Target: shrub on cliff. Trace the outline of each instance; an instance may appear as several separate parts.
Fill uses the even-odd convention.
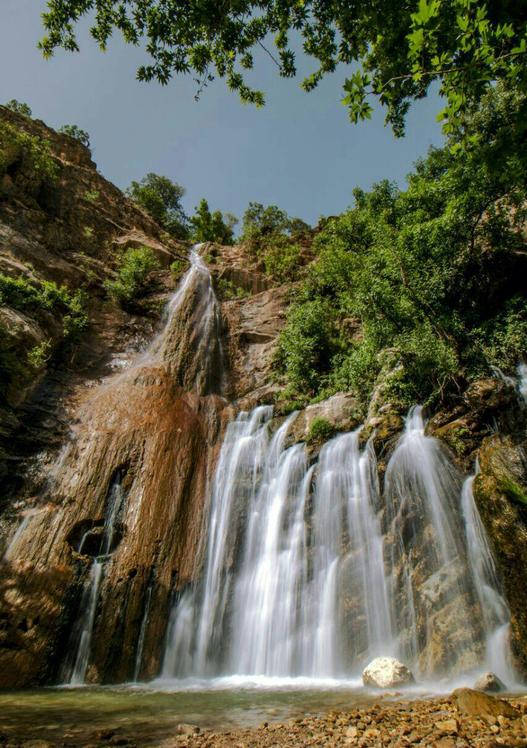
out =
[[[32,280],[22,277],[13,277],[0,273],[0,305],[4,305],[21,312],[34,316],[42,312],[50,312],[61,317],[63,322],[64,339],[69,339],[75,336],[87,326],[88,320],[85,308],[85,300],[83,292],[79,290],[72,292],[64,286],[58,286],[54,281],[38,280]]]
[[[88,132],[73,124],[68,124],[59,128],[58,132],[65,135],[78,141],[87,148],[91,149],[90,141],[90,137]]]
[[[185,189],[180,185],[173,182],[167,177],[152,173],[148,173],[141,181],[132,181],[131,185],[127,188],[126,193],[129,197],[140,205],[174,238],[184,239],[188,238],[189,228],[189,220],[183,209],[181,201],[185,193]]]
[[[152,249],[148,247],[129,248],[120,259],[116,279],[111,281],[107,280],[104,285],[107,292],[121,304],[126,305],[138,299],[146,290],[151,272],[159,267],[159,263]]]
[[[58,167],[51,154],[49,142],[29,134],[9,123],[3,122],[0,131],[0,177],[9,170],[23,170],[39,180],[52,181],[57,177]]]
[[[32,110],[27,103],[21,102],[15,99],[13,99],[5,104],[5,107],[10,110],[23,116],[31,118],[32,114]]]

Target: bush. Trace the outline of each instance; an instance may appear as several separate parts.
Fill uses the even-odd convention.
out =
[[[39,312],[46,311],[62,316],[64,335],[65,339],[71,339],[87,327],[88,319],[85,309],[85,298],[83,292],[79,290],[73,293],[64,286],[59,286],[53,281],[31,281],[22,277],[12,277],[0,273],[0,305],[6,305],[16,310],[38,316]]]
[[[58,129],[58,132],[65,135],[78,141],[83,145],[90,150],[91,149],[89,133],[76,125],[69,124],[63,126]]]
[[[104,285],[108,293],[122,304],[128,304],[139,298],[146,290],[150,273],[159,267],[159,263],[151,248],[145,246],[137,248],[131,248],[127,250],[121,259],[117,272],[117,279],[113,281],[106,281]]]
[[[218,292],[221,299],[226,300],[240,299],[248,296],[248,292],[242,287],[227,279],[219,278],[216,285],[217,285]]]
[[[0,176],[16,163],[26,171],[36,175],[42,180],[53,181],[58,175],[58,166],[51,153],[49,142],[24,132],[11,124],[3,122],[0,131]]]
[[[319,443],[327,441],[335,435],[336,430],[335,426],[326,419],[321,417],[315,417],[310,426],[307,438],[308,443]]]
[[[288,216],[286,212],[274,205],[265,207],[259,203],[251,202],[244,215],[241,240],[245,243],[266,274],[281,282],[296,279],[298,272],[303,265],[300,248],[298,241],[309,233],[309,226],[300,219]]]
[[[32,111],[28,104],[20,101],[13,99],[5,104],[5,107],[10,110],[26,117],[31,118],[32,116]]]

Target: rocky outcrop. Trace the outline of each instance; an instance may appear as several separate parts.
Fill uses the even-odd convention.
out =
[[[412,683],[414,680],[412,673],[403,663],[392,657],[378,657],[368,664],[362,674],[362,679],[365,686],[371,686],[377,688],[395,688]]]

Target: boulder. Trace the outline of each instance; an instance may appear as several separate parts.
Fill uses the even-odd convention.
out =
[[[391,657],[378,657],[368,664],[362,674],[362,679],[365,686],[372,686],[378,688],[390,688],[397,687],[414,682],[414,678],[410,670],[402,663],[396,659]]]
[[[474,689],[478,691],[498,693],[507,690],[505,685],[497,675],[491,672],[486,672],[479,677],[474,686]]]
[[[520,716],[518,711],[507,702],[489,695],[480,691],[466,688],[460,688],[453,691],[451,698],[452,702],[457,708],[459,712],[472,717],[494,718],[501,716],[512,718]]]

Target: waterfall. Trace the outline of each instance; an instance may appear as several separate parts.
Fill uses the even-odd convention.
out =
[[[287,446],[287,436],[296,415],[290,416],[271,438],[268,427],[272,408],[259,407],[250,414],[242,413],[228,427],[217,468],[211,498],[207,550],[202,581],[194,588],[185,590],[172,611],[162,676],[211,676],[230,673],[247,676],[274,676],[341,677],[376,654],[386,651],[391,632],[380,523],[378,516],[379,495],[373,449],[359,449],[359,432],[342,435],[325,445],[317,468],[308,465],[304,444]],[[345,621],[356,631],[354,651],[346,655]],[[345,599],[348,590],[353,599]]]
[[[155,583],[155,567],[153,567],[148,583],[145,598],[144,609],[140,627],[135,660],[133,681],[137,683],[141,670],[145,638],[149,617],[153,590]]]
[[[165,312],[165,324],[161,332],[156,336],[143,355],[138,359],[136,367],[161,363],[167,367],[176,381],[188,390],[194,390],[201,394],[216,392],[221,393],[224,385],[224,354],[221,341],[222,326],[220,305],[214,292],[210,271],[200,255],[201,245],[195,245],[191,250],[189,256],[189,268],[181,280],[176,291],[171,298]]]
[[[520,363],[518,366],[518,391],[521,398],[523,404],[527,405],[527,363]]]
[[[337,436],[323,446],[317,461],[310,466],[305,445],[289,443],[295,413],[271,434],[272,408],[263,406],[240,414],[227,428],[211,490],[206,550],[200,580],[177,593],[170,617],[162,677],[302,677],[324,679],[356,677],[371,658],[382,655],[400,656],[421,678],[475,671],[485,665],[510,680],[497,660],[505,656],[508,613],[499,588],[490,548],[471,494],[471,480],[464,481],[440,441],[427,435],[421,407],[413,408],[389,462],[382,492],[372,443],[362,446],[361,429]]]
[[[100,585],[104,571],[104,564],[101,560],[95,559],[91,566],[90,573],[82,594],[79,609],[79,615],[72,632],[72,638],[78,641],[73,662],[66,661],[65,669],[70,671],[68,681],[72,685],[79,685],[84,684],[91,650],[91,645]],[[70,650],[70,661],[72,650]]]
[[[466,654],[478,646],[478,622],[472,606],[473,591],[471,578],[467,567],[465,541],[459,506],[462,479],[440,442],[424,433],[425,426],[421,406],[410,409],[405,429],[388,464],[385,479],[385,491],[388,531],[390,535],[389,562],[392,579],[392,610],[398,632],[398,654],[403,660],[413,663],[418,674],[425,676],[441,668],[445,673],[466,669]],[[463,626],[463,634],[452,643],[449,652],[443,652],[436,633],[444,626]]]
[[[511,684],[515,679],[510,659],[509,643],[510,615],[507,604],[503,596],[488,538],[475,503],[473,493],[473,484],[475,476],[469,476],[464,483],[462,493],[462,507],[466,533],[469,561],[480,606],[480,611],[486,646],[486,661],[490,670],[495,673],[506,683]]]
[[[93,559],[88,577],[84,585],[76,619],[70,634],[66,655],[62,668],[63,681],[72,685],[82,685],[85,681],[91,650],[91,646],[101,583],[104,577],[106,564],[111,560],[116,527],[124,509],[125,497],[121,482],[121,476],[118,470],[110,486],[106,503],[102,536],[100,540],[98,554]],[[77,551],[82,554],[85,542],[91,531],[83,535]]]

